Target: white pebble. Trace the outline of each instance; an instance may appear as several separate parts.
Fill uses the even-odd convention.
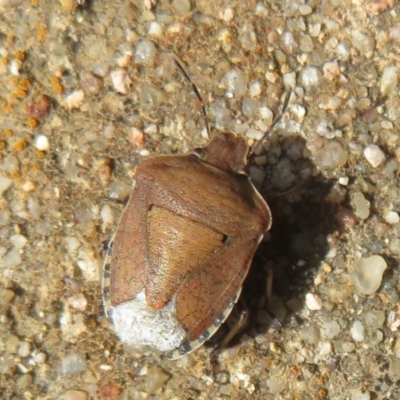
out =
[[[395,254],[400,255],[400,239],[396,238],[394,238],[390,240],[389,245],[389,250]]]
[[[103,221],[103,224],[107,226],[108,225],[112,224],[114,221],[114,216],[111,207],[108,205],[104,205],[101,210],[100,214]]]
[[[79,250],[77,264],[79,268],[80,268],[82,272],[84,277],[89,281],[98,281],[98,269],[99,267],[97,259],[93,253],[85,249]]]
[[[85,355],[77,353],[78,354],[72,354],[67,356],[62,359],[61,364],[61,371],[63,375],[69,375],[74,374],[85,371],[87,366],[86,359]]]
[[[311,6],[303,4],[299,6],[299,11],[300,15],[305,16],[306,16],[312,13],[312,9]]]
[[[359,30],[354,30],[352,33],[351,40],[351,44],[361,53],[365,56],[367,56],[374,50],[375,46],[375,40],[370,33],[366,30],[363,31]]]
[[[368,391],[364,391],[360,388],[356,389],[349,390],[351,395],[350,400],[370,400],[370,392]]]
[[[365,330],[364,326],[361,322],[361,321],[358,320],[354,322],[350,330],[351,335],[354,341],[360,342],[364,341],[365,337]]]
[[[331,342],[327,341],[325,342],[321,342],[318,347],[319,353],[320,356],[323,357],[328,355],[332,353],[332,346]]]
[[[28,342],[20,342],[19,345],[18,351],[18,355],[23,358],[29,356],[30,352],[30,343]]]
[[[278,378],[273,377],[275,378],[270,378],[266,380],[266,384],[270,393],[275,396],[277,395],[285,389],[286,385],[285,380],[281,378],[277,377]]]
[[[385,218],[385,221],[391,225],[395,225],[400,222],[400,217],[398,213],[394,211],[390,211],[388,212],[387,212],[384,218]]]
[[[129,76],[125,70],[123,69],[118,69],[111,71],[111,74],[110,74],[113,86],[116,91],[123,94],[127,94],[128,93],[129,85],[131,84],[131,80]]]
[[[296,119],[298,122],[302,122],[304,119],[306,112],[306,110],[304,106],[297,104],[293,104],[290,106],[290,110],[292,114]]]
[[[273,112],[267,107],[266,106],[262,106],[261,108],[260,106],[259,112],[262,119],[266,120],[266,122],[269,126],[270,123],[272,123],[273,116]]]
[[[37,200],[33,198],[29,198],[27,202],[27,208],[30,213],[30,214],[34,219],[38,219],[41,217],[42,213],[42,208]]]
[[[29,192],[35,189],[36,186],[35,185],[32,181],[27,181],[23,183],[22,188],[25,192]]]
[[[67,301],[70,306],[75,309],[84,312],[87,306],[87,301],[83,294],[80,293],[73,296],[67,298]]]
[[[339,184],[343,186],[347,186],[349,182],[349,177],[345,176],[341,177],[339,177],[338,182]]]
[[[242,106],[242,112],[245,117],[249,118],[253,118],[255,113],[258,108],[259,104],[259,101],[255,99],[246,97],[246,98],[243,99]]]
[[[172,3],[172,5],[179,14],[184,15],[188,14],[190,11],[191,5],[189,0],[173,0]]]
[[[310,66],[305,68],[304,68],[302,72],[301,73],[301,81],[304,86],[306,89],[312,87],[317,86],[320,84],[321,76],[320,72],[316,67]]]
[[[0,196],[2,196],[5,191],[11,186],[12,182],[13,181],[9,178],[5,176],[1,176],[0,174]]]
[[[45,353],[41,352],[40,352],[36,354],[35,355],[33,358],[35,362],[39,364],[43,364],[46,360],[47,357]]]
[[[331,339],[332,339],[337,336],[341,332],[341,328],[338,322],[334,320],[330,320],[332,321],[326,321],[323,325],[323,331],[326,338]]]
[[[340,74],[340,70],[339,65],[336,61],[331,61],[333,62],[326,62],[323,67],[323,72],[325,79],[329,80],[327,81],[332,81],[337,78]]]
[[[352,201],[354,205],[356,214],[359,218],[364,219],[368,218],[370,213],[370,204],[371,204],[365,197],[363,193],[359,192],[355,192],[352,196]]]
[[[246,90],[246,81],[244,76],[242,72],[236,69],[232,69],[223,77],[222,82],[228,93],[227,94],[228,97],[236,96],[240,96],[244,94]]]
[[[49,145],[49,140],[46,135],[40,134],[34,138],[33,143],[34,147],[41,151],[48,151],[50,146]]]
[[[261,85],[259,81],[251,81],[249,85],[249,92],[251,97],[256,97],[260,96],[261,92]]]
[[[163,32],[163,28],[162,27],[158,22],[154,21],[152,21],[149,26],[149,30],[148,31],[149,35],[155,37],[159,38],[162,37]]]
[[[262,138],[263,134],[264,133],[260,131],[252,128],[249,128],[246,133],[246,137],[248,137],[250,139],[256,140],[260,140]]]
[[[65,240],[66,245],[67,249],[71,252],[75,252],[81,245],[81,243],[74,237],[66,237]]]
[[[296,83],[296,72],[292,71],[294,72],[289,72],[284,74],[283,77],[283,83],[286,89],[292,89],[295,87]]]
[[[5,267],[14,267],[19,265],[22,263],[22,259],[20,251],[17,249],[13,248],[6,253],[2,260]]]
[[[390,66],[386,66],[383,72],[380,83],[380,89],[382,96],[387,97],[389,94],[396,93],[398,84],[398,68],[397,66],[389,65]]]
[[[260,3],[257,3],[255,10],[255,15],[259,16],[260,17],[264,18],[268,17],[269,13],[269,9],[266,6],[259,2]]]
[[[341,143],[335,140],[330,140],[324,144],[324,146],[314,152],[313,157],[315,163],[317,167],[322,170],[327,170],[339,167],[340,166],[347,162],[349,156],[348,152]]]
[[[135,52],[135,62],[139,64],[147,64],[152,63],[154,58],[156,54],[156,47],[152,41],[148,39],[144,39],[140,41],[139,41],[136,47]]]
[[[230,6],[223,11],[222,19],[226,22],[228,22],[232,20],[234,16],[233,10]]]
[[[81,105],[84,99],[84,94],[83,90],[76,90],[66,96],[65,101],[66,104],[69,109],[79,108]]]
[[[350,271],[350,276],[358,292],[365,295],[371,295],[375,293],[379,288],[382,282],[383,274],[387,267],[387,263],[380,255],[375,255],[370,257],[356,260],[353,267]]]
[[[26,237],[20,234],[15,234],[10,237],[10,241],[16,249],[20,250],[21,249],[26,245],[28,241]]]
[[[11,61],[9,65],[9,70],[12,75],[18,76],[19,74],[19,72],[22,67],[22,61],[18,59],[15,59]]]
[[[322,302],[321,298],[317,295],[311,293],[307,293],[305,299],[306,305],[309,310],[321,310],[322,308]]]
[[[370,145],[366,147],[364,151],[364,155],[368,162],[375,168],[379,167],[385,160],[385,156],[384,152],[380,149],[380,147],[375,144],[370,144]]]
[[[342,344],[342,348],[343,352],[347,353],[351,353],[351,352],[355,351],[356,347],[354,343],[349,341],[347,341]]]

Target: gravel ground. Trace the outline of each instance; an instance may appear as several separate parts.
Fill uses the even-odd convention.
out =
[[[399,303],[400,207],[399,163],[400,159],[400,93],[399,89],[400,7],[395,0],[253,1],[82,1],[0,0],[0,397],[6,399],[341,399],[400,399],[400,312]],[[254,181],[271,206],[275,224],[260,246],[241,295],[250,311],[249,324],[219,356],[214,377],[210,370],[209,354],[227,332],[226,325],[203,348],[174,362],[155,354],[142,355],[122,346],[101,311],[102,243],[112,235],[124,210],[121,202],[130,194],[133,169],[146,156],[158,154],[180,154],[204,145],[209,139],[196,97],[171,60],[177,56],[202,93],[213,130],[229,130],[248,138],[250,144],[259,138],[281,108],[286,94],[292,88],[291,101],[283,119],[257,152],[250,169]],[[266,301],[266,283],[269,270],[273,270],[273,296]],[[238,319],[235,311],[228,324]]]

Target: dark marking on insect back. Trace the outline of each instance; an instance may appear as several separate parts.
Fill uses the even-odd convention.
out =
[[[189,352],[190,352],[192,348],[190,342],[188,340],[184,340],[181,344],[178,349],[178,351],[180,355],[184,355]]]
[[[110,288],[109,286],[105,286],[103,289],[103,297],[105,300],[109,300],[110,296]]]

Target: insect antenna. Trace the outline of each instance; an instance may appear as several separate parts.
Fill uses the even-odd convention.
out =
[[[271,125],[264,133],[262,137],[256,142],[254,144],[248,154],[248,158],[251,158],[254,154],[255,152],[267,136],[273,129],[281,120],[284,114],[285,113],[290,100],[291,95],[291,91],[290,89],[286,96],[283,104],[282,111],[276,116]]]
[[[207,132],[209,137],[211,136],[210,133],[209,121],[207,115],[204,103],[199,91],[196,86],[193,82],[190,77],[180,63],[174,58],[173,59],[173,60],[176,66],[181,73],[189,83],[190,83],[195,94],[201,103],[202,109],[202,114],[205,121],[206,127]]]

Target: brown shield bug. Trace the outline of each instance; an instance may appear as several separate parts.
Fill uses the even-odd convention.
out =
[[[130,347],[142,350],[151,349],[166,353],[169,358],[175,359],[196,349],[212,336],[229,315],[240,294],[243,282],[247,274],[254,254],[265,232],[270,229],[272,218],[268,205],[252,184],[246,170],[250,153],[246,139],[229,132],[216,134],[206,146],[186,155],[160,155],[142,161],[135,170],[133,190],[116,232],[109,245],[105,259],[103,285],[103,299],[105,311],[112,321],[116,332],[122,342]],[[176,63],[186,79],[191,80],[177,61]],[[192,82],[196,95],[202,101],[198,90]],[[287,95],[284,108],[290,99]],[[203,113],[206,119],[204,104]]]

